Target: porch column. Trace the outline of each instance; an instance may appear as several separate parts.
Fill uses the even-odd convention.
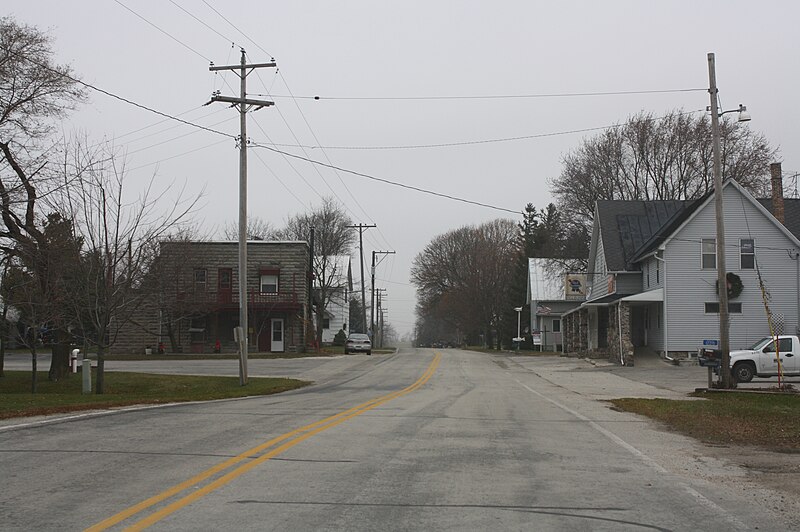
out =
[[[631,313],[631,308],[630,303],[624,302],[620,302],[618,306],[618,311],[620,314],[617,325],[619,330],[618,333],[621,332],[621,342],[622,352],[620,361],[624,361],[625,366],[634,366],[634,348],[632,340]],[[617,349],[619,350],[620,342],[618,338],[617,343]]]

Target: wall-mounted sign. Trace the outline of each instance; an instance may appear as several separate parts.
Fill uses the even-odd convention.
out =
[[[568,273],[565,277],[565,300],[584,300],[586,297],[586,274],[582,273]]]

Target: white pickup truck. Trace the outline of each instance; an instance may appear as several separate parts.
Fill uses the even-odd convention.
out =
[[[797,336],[781,335],[778,339],[777,351],[774,337],[765,337],[758,341],[749,348],[744,350],[730,351],[730,363],[733,375],[737,382],[750,382],[754,376],[761,377],[773,377],[778,375],[778,356],[783,370],[783,375],[800,375],[800,342]]]

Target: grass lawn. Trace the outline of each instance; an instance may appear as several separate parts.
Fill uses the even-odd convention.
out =
[[[619,399],[610,401],[619,409],[641,414],[664,423],[671,429],[709,443],[751,445],[786,451],[800,451],[800,394],[761,394],[716,392],[692,394],[707,399],[707,401],[688,401],[657,399]]]
[[[38,394],[30,394],[31,372],[15,371],[5,371],[5,377],[0,378],[0,419],[138,404],[146,404],[219,399],[272,394],[307,386],[310,382],[283,378],[250,378],[247,386],[240,386],[238,377],[160,375],[123,372],[105,372],[106,393],[102,395],[91,394],[83,395],[81,374],[73,375],[59,382],[49,382],[47,372],[38,372]]]

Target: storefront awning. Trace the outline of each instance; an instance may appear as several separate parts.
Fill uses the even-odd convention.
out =
[[[652,290],[624,297],[620,301],[627,302],[662,302],[664,299],[664,292],[662,287],[658,289]]]

